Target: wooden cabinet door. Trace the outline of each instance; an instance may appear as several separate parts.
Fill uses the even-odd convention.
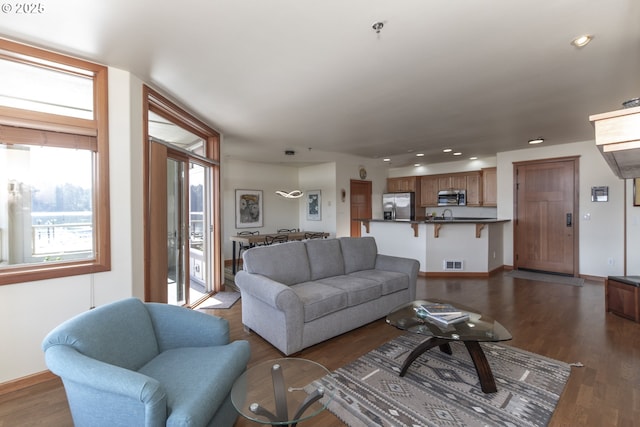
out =
[[[467,206],[482,206],[482,200],[483,190],[482,186],[481,175],[479,172],[475,172],[466,176],[466,202]]]
[[[430,176],[422,176],[420,179],[420,207],[434,207],[438,205],[439,178]]]
[[[410,177],[387,178],[387,192],[416,192],[416,179],[415,175]]]
[[[483,206],[497,206],[497,168],[493,167],[494,168],[482,168],[483,188],[482,202]]]

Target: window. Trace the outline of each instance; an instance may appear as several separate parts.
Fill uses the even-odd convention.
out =
[[[0,39],[0,166],[0,285],[110,270],[107,114],[107,71],[105,67]]]

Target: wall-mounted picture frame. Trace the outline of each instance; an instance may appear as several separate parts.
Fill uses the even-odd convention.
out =
[[[263,198],[263,190],[249,190],[235,189],[235,210],[236,228],[256,228],[263,227],[264,223]]]
[[[321,190],[309,190],[306,194],[306,202],[307,200],[306,209],[306,216],[307,220],[316,221],[321,221]]]
[[[634,206],[640,206],[640,178],[634,178],[633,197],[633,202]]]

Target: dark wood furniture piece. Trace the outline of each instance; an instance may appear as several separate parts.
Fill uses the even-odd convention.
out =
[[[506,341],[512,339],[510,332],[496,321],[479,313],[475,310],[449,301],[435,300],[429,301],[417,300],[398,307],[389,314],[386,319],[387,323],[400,329],[429,337],[421,343],[408,355],[403,364],[399,376],[404,376],[406,372],[415,359],[430,349],[437,346],[442,352],[451,355],[452,351],[450,341],[459,341],[463,342],[474,364],[483,393],[496,393],[497,389],[492,371],[480,344],[482,342],[493,342]],[[446,326],[442,326],[422,315],[416,309],[422,305],[430,305],[436,303],[450,304],[469,315],[469,319],[464,321]]]
[[[605,281],[605,308],[606,312],[611,312],[622,317],[627,318],[636,322],[640,322],[640,276],[609,276]]]
[[[277,233],[248,235],[241,235],[239,232],[238,235],[229,236],[232,243],[232,272],[235,276],[236,270],[236,263],[238,259],[236,257],[236,249],[238,244],[250,246],[256,245],[265,244],[268,236],[272,237],[281,233]],[[299,231],[300,232],[287,233],[288,241],[299,240],[303,240],[307,238],[305,232]],[[324,238],[329,237],[329,233],[325,232],[321,232]]]

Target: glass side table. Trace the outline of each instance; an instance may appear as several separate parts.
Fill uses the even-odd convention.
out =
[[[331,374],[324,366],[310,360],[298,358],[282,358],[267,361],[251,367],[236,380],[232,388],[231,397],[233,405],[242,416],[257,423],[272,425],[280,425],[294,427],[299,422],[312,417],[324,410],[332,399],[334,387],[329,390],[317,383],[319,379]]]

